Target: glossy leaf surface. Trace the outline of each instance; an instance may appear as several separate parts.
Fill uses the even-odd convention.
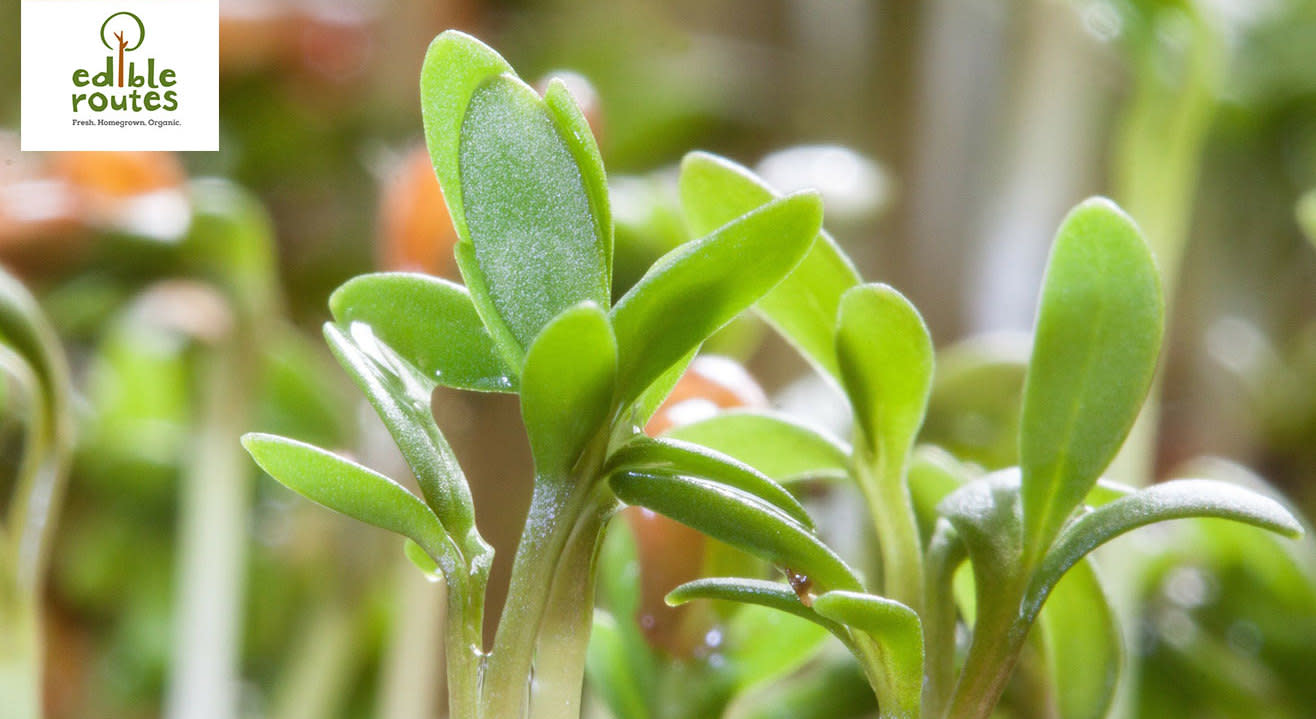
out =
[[[516,389],[516,372],[506,366],[464,287],[436,277],[407,273],[381,273],[360,276],[346,282],[331,295],[329,305],[336,322],[345,326],[357,321],[370,325],[374,335],[440,385],[470,390],[510,392]]]
[[[860,274],[834,240],[823,230],[804,259],[781,283],[758,302],[757,308],[783,335],[828,376],[839,379],[833,339],[835,320],[842,293],[861,282]],[[679,178],[682,207],[692,231],[697,235],[706,234],[779,196],[747,169],[724,158],[695,151],[683,159]]]
[[[684,244],[661,258],[611,311],[619,349],[619,394],[624,403],[630,403],[675,363],[699,346],[709,335],[753,304],[797,265],[809,247],[821,223],[821,204],[816,194],[800,193],[771,203],[727,225],[707,237]]]
[[[242,444],[261,468],[281,483],[305,497],[328,508],[367,523],[408,537],[424,548],[437,560],[452,556],[446,533],[435,514],[419,499],[391,479],[319,448],[282,437],[254,433],[243,436]]]
[[[469,563],[481,556],[490,557],[492,550],[483,542],[475,528],[473,504],[464,475],[453,452],[435,423],[430,405],[433,382],[375,338],[367,325],[356,323],[347,330],[332,324],[325,324],[324,334],[332,352],[362,390],[392,436],[415,475],[425,500],[454,539],[459,543]]]
[[[692,476],[713,481],[748,493],[772,505],[806,527],[812,529],[815,524],[798,500],[778,484],[752,467],[706,447],[673,439],[654,440],[640,437],[616,452],[608,462],[608,471],[624,471],[633,470],[655,473]]]
[[[521,407],[538,473],[542,476],[561,474],[569,470],[590,438],[599,432],[608,417],[616,373],[616,343],[604,311],[592,302],[569,308],[547,325],[531,346],[525,361],[522,380]]]
[[[1156,368],[1164,322],[1160,278],[1150,250],[1133,221],[1106,199],[1090,199],[1077,206],[1063,221],[1051,251],[1041,293],[1032,353],[1024,388],[1020,441],[1026,542],[1034,556],[1039,556],[1117,453],[1139,412]]]
[[[612,488],[623,501],[648,508],[752,554],[810,577],[822,588],[859,589],[859,584],[852,570],[804,526],[780,510],[746,492],[709,481],[685,476],[664,476],[632,471],[612,474],[610,481]]]
[[[765,412],[731,411],[669,430],[664,436],[696,443],[719,451],[751,466],[774,480],[784,483],[808,479],[842,479],[848,476],[850,447],[784,415]]]

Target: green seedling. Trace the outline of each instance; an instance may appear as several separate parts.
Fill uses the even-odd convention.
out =
[[[455,251],[464,286],[420,275],[380,274],[352,279],[330,298],[334,319],[324,330],[331,348],[377,410],[416,475],[419,497],[387,477],[303,443],[267,435],[248,435],[243,442],[259,464],[286,485],[331,508],[412,539],[411,556],[446,579],[449,706],[453,717],[575,717],[578,713],[599,540],[608,517],[620,506],[618,486],[641,494],[663,486],[662,497],[681,504],[700,497],[740,513],[781,515],[800,528],[777,543],[784,560],[804,550],[823,558],[849,589],[859,587],[841,561],[814,540],[797,501],[760,473],[704,448],[646,438],[638,431],[706,338],[774,288],[806,255],[822,223],[819,199],[807,192],[772,202],[666,254],[615,304],[611,303],[612,221],[602,162],[583,116],[561,83],[552,83],[541,98],[495,52],[468,36],[448,31],[431,44],[421,78],[427,144],[459,238]],[[465,477],[430,412],[430,395],[437,385],[518,394],[537,473],[529,516],[513,563],[511,591],[491,647],[483,645],[484,597],[492,553],[477,529]]]
[[[1019,419],[1020,466],[977,478],[913,452],[933,386],[934,347],[919,313],[892,287],[866,283],[821,226],[821,202],[812,192],[781,197],[743,169],[710,155],[691,155],[683,165],[680,194],[694,238],[665,255],[612,304],[613,229],[603,165],[583,115],[560,82],[536,95],[494,51],[466,35],[447,31],[428,50],[420,84],[427,143],[459,239],[454,252],[465,286],[421,275],[379,274],[355,278],[335,292],[324,337],[375,408],[413,470],[420,495],[376,471],[297,440],[252,433],[242,441],[257,463],[282,483],[327,507],[404,536],[413,561],[446,580],[449,713],[458,718],[578,717],[601,535],[623,502],[655,510],[784,569],[791,583],[741,578],[700,580],[673,590],[672,602],[711,597],[761,605],[813,621],[837,636],[856,658],[885,717],[988,717],[995,708],[1033,624],[1041,620],[1058,657],[1079,644],[1096,646],[1095,675],[1084,667],[1057,674],[1064,717],[1100,716],[1110,699],[1119,638],[1086,553],[1116,536],[1154,521],[1192,516],[1225,517],[1294,536],[1301,528],[1280,504],[1233,486],[1194,478],[1136,492],[1098,481],[1130,430],[1153,377],[1164,323],[1160,282],[1150,251],[1132,220],[1107,200],[1088,200],[1073,211],[1060,227],[1047,271]],[[843,443],[779,415],[731,413],[653,440],[639,431],[708,336],[753,306],[848,397],[855,418],[853,442]],[[533,498],[513,564],[510,594],[491,647],[483,643],[484,595],[493,553],[478,531],[465,478],[430,409],[431,393],[438,386],[517,394],[535,467]],[[869,581],[819,538],[810,514],[779,482],[818,476],[848,478],[866,498],[879,544],[882,571]],[[975,590],[961,607],[952,588],[955,569],[968,560]],[[954,641],[960,616],[972,639],[961,664]]]
[[[910,454],[931,394],[933,354],[930,339],[917,313],[894,289],[863,284],[845,270],[805,274],[810,267],[847,267],[835,246],[821,237],[807,261],[774,292],[783,303],[759,302],[758,310],[845,392],[854,413],[855,437],[851,446],[778,416],[733,412],[678,429],[674,436],[722,450],[782,482],[839,475],[853,480],[867,499],[883,559],[881,577],[860,594],[822,577],[806,598],[784,584],[740,579],[704,579],[673,590],[671,602],[711,598],[763,604],[813,619],[832,631],[855,652],[878,697],[883,716],[986,717],[994,710],[1033,624],[1040,621],[1050,653],[1062,717],[1103,716],[1111,701],[1120,659],[1120,640],[1111,610],[1084,555],[1112,538],[1151,522],[1191,516],[1225,517],[1293,536],[1302,529],[1285,509],[1271,500],[1224,483],[1181,479],[1138,492],[1099,480],[1133,425],[1152,380],[1164,326],[1159,276],[1150,251],[1133,221],[1107,200],[1089,200],[1071,211],[1057,234],[1045,278],[1018,422],[1019,466],[974,479],[959,465],[931,453]],[[692,154],[683,165],[683,198],[693,226],[721,221],[773,197],[772,191],[745,169],[709,156]],[[957,674],[955,569],[968,559],[975,579],[969,649]],[[710,520],[690,511],[671,515],[703,530]],[[826,564],[782,564],[812,578]],[[1085,656],[1084,666],[1066,665],[1064,657]],[[934,531],[921,537],[918,517]]]

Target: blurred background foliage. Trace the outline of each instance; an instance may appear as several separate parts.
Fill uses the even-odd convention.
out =
[[[1088,194],[1111,194],[1150,235],[1174,292],[1159,414],[1145,433],[1153,478],[1208,451],[1256,470],[1310,516],[1316,513],[1316,250],[1316,178],[1316,0],[729,0],[535,0],[414,2],[287,0],[221,0],[221,151],[195,154],[18,153],[18,42],[0,42],[0,144],[0,258],[32,287],[68,345],[76,377],[80,443],[56,543],[49,589],[47,697],[52,718],[187,716],[165,707],[177,642],[187,478],[207,432],[216,356],[231,356],[244,385],[241,428],[282,433],[352,453],[384,468],[402,465],[316,339],[329,292],[349,276],[377,269],[414,269],[453,277],[448,220],[422,146],[416,77],[426,44],[440,30],[457,26],[493,45],[528,79],[566,73],[591,119],[614,185],[619,294],[663,252],[688,238],[674,192],[674,165],[689,148],[715,151],[754,167],[783,190],[815,185],[824,191],[828,225],[868,278],[894,284],[921,309],[943,354],[925,438],[986,469],[1011,463],[1020,371],[1050,233],[1066,210]],[[236,713],[249,717],[427,716],[435,712],[436,591],[403,565],[397,548],[374,533],[310,508],[241,464],[237,564]],[[1137,695],[1123,710],[1131,716],[1301,717],[1316,705],[1307,673],[1316,663],[1316,553],[1305,543],[1288,562],[1255,565],[1236,536],[1206,522],[1161,539],[1132,591],[1148,606],[1138,630]],[[696,565],[747,561],[632,517],[604,552],[618,579],[602,588],[615,633],[652,686],[701,688],[655,716],[811,716],[861,716],[873,707],[854,668],[825,651],[788,680],[727,708],[734,672],[710,670],[709,632],[736,629],[729,617],[634,617],[650,589],[624,578],[653,546],[698,544]],[[434,410],[471,476],[482,528],[508,558],[527,502],[529,460],[514,399],[439,391]],[[837,400],[780,341],[746,318],[719,334],[709,349],[745,363],[775,405],[835,426]],[[857,524],[833,489],[819,488],[810,502],[839,536]],[[6,37],[17,38],[18,1],[4,0]],[[651,696],[604,696],[602,706],[644,706]],[[590,670],[602,696],[620,686]],[[714,388],[695,386],[713,405],[728,406]],[[678,634],[654,637],[652,622],[669,622]],[[1036,716],[1018,698],[1010,716]]]

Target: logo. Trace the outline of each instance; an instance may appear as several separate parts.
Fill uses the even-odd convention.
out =
[[[20,61],[20,138],[22,150],[147,151],[215,151],[219,144],[219,93],[218,0],[21,0]]]
[[[158,68],[156,57],[140,57],[136,53],[146,40],[146,28],[141,18],[133,12],[119,11],[108,16],[100,26],[100,42],[111,53],[105,57],[103,68],[78,68],[71,75],[75,89],[71,96],[73,112],[103,113],[108,111],[123,112],[175,112],[179,106],[176,71],[161,64]]]

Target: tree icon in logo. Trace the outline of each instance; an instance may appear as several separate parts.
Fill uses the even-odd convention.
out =
[[[128,11],[120,11],[109,16],[102,25],[100,32],[102,43],[110,50],[117,51],[118,67],[117,86],[124,87],[125,52],[136,50],[144,40],[145,34],[144,24],[138,16]],[[110,37],[114,37],[115,43],[111,44]]]

